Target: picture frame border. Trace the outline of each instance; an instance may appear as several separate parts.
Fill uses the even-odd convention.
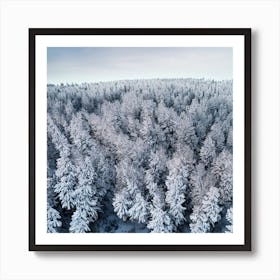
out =
[[[251,28],[29,28],[29,251],[251,251],[251,155]],[[35,133],[35,101],[36,97],[35,88],[35,51],[36,35],[244,35],[244,99],[245,103],[244,114],[244,209],[244,245],[187,245],[185,244],[179,245],[91,245],[37,245],[35,242],[35,194],[36,190],[35,183],[36,170],[35,155],[36,150]]]

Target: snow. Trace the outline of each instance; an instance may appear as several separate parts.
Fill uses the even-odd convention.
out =
[[[48,85],[48,215],[47,220],[49,232],[95,233],[114,232],[230,232],[232,227],[232,148],[232,80],[219,81],[189,78],[191,79],[168,79],[134,80],[87,84]]]

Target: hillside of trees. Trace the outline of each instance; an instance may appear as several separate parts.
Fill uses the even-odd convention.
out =
[[[47,178],[47,229],[48,233],[63,232],[77,233],[92,232],[179,232],[194,233],[217,232],[232,232],[232,192],[233,184],[232,175],[233,153],[232,138],[232,80],[219,81],[200,79],[154,79],[150,80],[132,80],[96,83],[47,85],[47,143],[48,147]]]

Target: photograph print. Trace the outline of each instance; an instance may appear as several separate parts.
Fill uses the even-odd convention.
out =
[[[250,250],[250,120],[248,112],[250,108],[250,29],[244,29],[87,29],[30,29],[30,235],[29,250]]]

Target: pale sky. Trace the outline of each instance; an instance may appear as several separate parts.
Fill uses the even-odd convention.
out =
[[[233,65],[232,52],[232,48],[220,47],[48,47],[47,54],[47,76],[48,83],[58,84],[59,83],[73,83],[92,82],[134,79],[169,78],[202,78],[219,80],[226,79],[232,79]]]

